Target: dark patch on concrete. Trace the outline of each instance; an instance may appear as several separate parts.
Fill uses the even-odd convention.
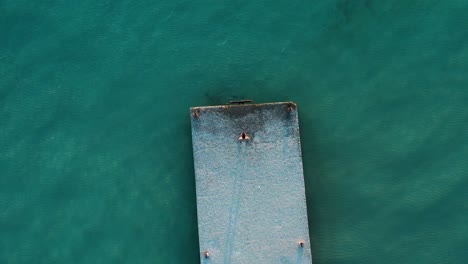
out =
[[[192,125],[196,129],[200,128],[200,123],[203,119],[204,113],[210,112],[211,114],[224,115],[224,120],[229,123],[226,128],[237,130],[235,131],[229,131],[229,133],[233,133],[237,136],[245,131],[252,139],[254,139],[256,132],[262,130],[266,121],[266,117],[267,113],[272,115],[268,118],[276,118],[280,120],[287,120],[292,121],[291,118],[292,114],[297,110],[297,105],[292,102],[283,102],[285,103],[261,104],[224,105],[210,107],[200,107],[192,108],[191,112],[192,116]],[[208,127],[205,130],[215,133],[220,132]]]

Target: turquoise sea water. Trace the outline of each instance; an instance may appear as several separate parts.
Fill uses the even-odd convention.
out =
[[[127,1],[53,1],[2,0],[0,4],[0,263],[199,263],[193,164],[188,110],[190,106],[222,104],[232,99],[247,98],[262,102],[294,100],[299,106],[303,154],[312,250],[315,264],[388,263],[468,263],[468,3],[464,1],[279,0]]]

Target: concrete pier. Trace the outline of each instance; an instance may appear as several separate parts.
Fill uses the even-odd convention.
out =
[[[191,108],[192,135],[196,182],[197,206],[201,263],[225,264],[266,263],[299,263],[308,264],[312,263],[308,226],[298,118],[297,105],[291,102],[261,104],[239,104]]]

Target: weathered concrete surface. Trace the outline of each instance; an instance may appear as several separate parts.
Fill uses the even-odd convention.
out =
[[[293,102],[284,103],[231,105],[191,108],[193,146],[196,180],[197,204],[201,263],[233,263],[237,264],[256,263],[312,263],[309,238],[297,108]],[[251,138],[247,141],[239,141],[239,137],[243,131]],[[304,248],[300,247],[299,242],[304,241]],[[205,251],[210,252],[207,259],[204,255]]]

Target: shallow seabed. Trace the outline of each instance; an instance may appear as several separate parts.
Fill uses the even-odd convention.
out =
[[[468,77],[468,36],[466,32],[468,5],[466,1],[319,0],[227,1],[212,0],[140,1],[3,0],[0,6],[0,263],[198,263],[199,255],[189,106],[222,104],[230,100],[248,98],[258,102],[291,101],[298,102],[312,251],[314,264],[400,264],[465,263],[468,258]]]

